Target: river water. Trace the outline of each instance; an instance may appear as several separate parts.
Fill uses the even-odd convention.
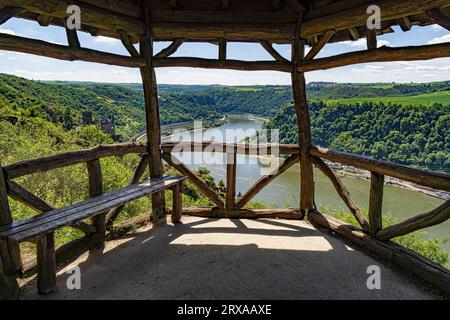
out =
[[[431,210],[444,202],[439,199],[417,192],[394,186],[385,186],[384,192],[383,211],[403,220],[413,216]],[[270,208],[299,207],[300,168],[298,164],[292,167],[267,186],[253,199],[263,203]],[[232,142],[239,142],[262,127],[263,120],[251,117],[239,116],[229,116],[228,123],[212,130],[199,130],[189,134],[189,139],[209,141],[210,140]],[[256,157],[251,157],[238,155],[236,193],[244,193],[261,175],[270,171],[266,165],[259,163]],[[347,209],[335,190],[329,179],[319,171],[315,169],[315,194],[316,204],[319,209],[326,207]],[[206,167],[217,181],[226,179],[226,165],[214,163],[214,157],[199,153],[178,155],[192,170],[201,167]],[[350,193],[353,200],[362,208],[368,208],[370,181],[344,176],[343,181]],[[444,223],[424,230],[429,232],[428,236],[443,239],[450,237],[450,220]],[[450,241],[443,245],[450,253]],[[174,140],[180,139],[178,135]],[[185,134],[184,139],[188,139]]]

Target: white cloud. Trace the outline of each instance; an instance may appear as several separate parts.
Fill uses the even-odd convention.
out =
[[[365,48],[367,47],[367,43],[365,38],[362,38],[355,41],[344,41],[337,43],[340,44],[349,45],[352,47]],[[390,44],[390,42],[386,40],[378,40],[377,45],[378,47],[385,46],[389,46]]]
[[[16,34],[13,30],[9,29],[0,29],[0,33],[12,35],[16,35]]]
[[[114,44],[119,42],[119,40],[117,39],[112,38],[108,37],[101,36],[97,36],[96,38],[95,36],[94,42],[98,43],[109,44]]]
[[[432,26],[431,24],[431,28],[435,31],[441,31],[445,30],[443,27],[437,24],[433,24]]]
[[[429,41],[428,44],[436,44],[450,42],[450,34],[445,34],[447,35],[444,35],[440,37],[435,38]]]

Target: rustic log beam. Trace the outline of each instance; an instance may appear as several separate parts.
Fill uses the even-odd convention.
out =
[[[258,193],[271,182],[274,180],[299,161],[299,154],[294,154],[285,160],[279,167],[269,174],[262,177],[250,187],[244,195],[237,200],[236,204],[236,208],[242,208]]]
[[[371,175],[371,180],[369,202],[369,234],[373,236],[382,229],[382,210],[383,198],[384,180],[384,176],[380,174],[372,172]]]
[[[177,57],[175,58],[155,58],[153,62],[155,67],[190,67],[195,68],[218,69],[226,69],[246,71],[269,71],[292,72],[293,67],[291,63],[276,61],[251,61],[229,60],[222,61],[211,59],[184,57]]]
[[[352,27],[349,27],[347,31],[349,35],[350,39],[351,40],[355,41],[359,39],[361,37],[357,29]]]
[[[405,32],[410,31],[412,27],[412,24],[409,18],[407,17],[401,17],[399,20],[399,25],[402,31]]]
[[[360,229],[331,217],[323,215],[316,211],[312,211],[308,216],[308,220],[316,226],[321,227],[336,233],[360,248],[370,253],[375,257],[385,262],[390,263],[399,267],[406,272],[411,273],[441,289],[448,294],[450,293],[450,271],[444,267],[440,266],[426,258],[410,250],[391,242],[383,242],[362,232]]]
[[[121,41],[124,46],[129,53],[131,57],[135,58],[139,58],[140,56],[139,52],[138,51],[134,46],[129,36],[125,31],[121,30],[118,31],[120,35]]]
[[[102,195],[104,192],[103,181],[103,177],[100,160],[96,159],[90,161],[86,163],[88,172],[89,184],[89,196],[94,197]],[[104,241],[106,233],[106,226],[105,213],[102,213],[92,217],[92,222],[95,227],[97,233],[101,235],[102,241]]]
[[[143,175],[149,163],[149,159],[147,154],[146,154],[142,156],[140,161],[138,165],[135,169],[132,177],[128,183],[128,186],[138,183],[140,179]],[[112,225],[114,221],[123,209],[124,209],[125,205],[121,205],[123,206],[120,206],[110,210],[106,217],[107,225],[108,227]]]
[[[42,213],[54,210],[55,208],[42,199],[25,189],[13,181],[8,181],[8,193],[10,197],[19,202],[40,213]],[[76,229],[88,234],[95,232],[94,226],[88,224],[82,221],[79,221],[69,226]]]
[[[207,184],[188,168],[182,163],[173,155],[167,153],[163,153],[162,157],[168,164],[177,170],[183,175],[188,177],[191,182],[206,196],[215,204],[220,208],[224,209],[225,207],[222,201],[216,193],[215,191],[210,188]]]
[[[140,39],[140,53],[145,62],[145,66],[141,70],[141,75],[144,92],[145,109],[146,119],[147,143],[147,151],[149,158],[149,168],[150,178],[160,178],[163,174],[163,169],[160,150],[161,138],[160,118],[157,85],[153,59],[153,37],[150,18],[151,16],[150,3],[146,2],[142,2],[142,11],[145,22],[145,30],[144,34]],[[159,221],[164,217],[166,212],[164,191],[161,191],[152,193],[152,215],[151,217],[153,221]]]
[[[103,145],[86,150],[76,151],[71,151],[60,154],[44,157],[37,159],[21,161],[4,167],[6,179],[9,180],[17,178],[26,175],[37,173],[86,162],[100,158],[115,156],[122,156],[135,153],[138,154],[146,153],[146,145],[139,143],[119,143],[121,144]]]
[[[311,210],[315,208],[314,199],[314,180],[313,165],[311,160],[310,149],[312,143],[311,132],[310,118],[306,93],[306,82],[304,73],[298,71],[299,66],[304,63],[304,42],[300,38],[302,23],[302,15],[300,15],[298,26],[296,33],[296,39],[292,45],[292,61],[294,65],[294,71],[291,73],[293,94],[295,106],[299,140],[300,152],[300,212],[303,218]]]
[[[366,36],[367,48],[368,50],[372,50],[377,48],[377,38],[376,29],[368,29],[367,27],[366,32]]]
[[[411,182],[432,188],[446,191],[450,191],[450,175],[443,173],[438,173],[412,168],[385,161],[377,160],[362,156],[341,152],[335,151],[320,147],[311,147],[311,155],[333,162],[340,163],[360,169],[365,170]]]
[[[236,152],[227,153],[226,176],[226,205],[225,207],[227,211],[231,211],[235,208],[236,194],[236,175],[237,159]]]
[[[299,146],[291,144],[245,144],[241,143],[235,144],[225,143],[213,141],[193,142],[188,142],[178,141],[176,142],[163,142],[161,148],[164,153],[177,152],[183,151],[184,152],[203,151],[210,150],[214,150],[214,152],[220,152],[224,153],[227,151],[232,151],[238,154],[249,155],[273,155],[288,154],[286,155],[295,154],[299,154]]]
[[[316,56],[323,48],[329,41],[335,33],[335,31],[333,30],[327,30],[320,38],[317,42],[306,55],[304,59],[305,60],[311,60],[316,57]]]
[[[183,215],[202,217],[213,218],[245,219],[277,219],[296,220],[300,220],[301,218],[300,214],[298,209],[237,209],[229,211],[221,210],[217,208],[205,207],[192,207],[190,208],[183,208]]]
[[[226,40],[222,39],[220,39],[219,42],[219,46],[218,57],[219,61],[225,61],[227,56],[227,44]]]
[[[450,56],[450,43],[443,43],[441,44],[436,44],[420,46],[400,47],[395,48],[383,47],[377,49],[354,52],[338,55],[330,57],[317,59],[309,61],[305,61],[297,68],[301,72],[307,72],[340,67],[355,64],[375,62],[402,61],[427,60],[438,58],[446,57]]]
[[[437,8],[430,10],[426,11],[426,14],[437,24],[450,31],[450,17],[448,16],[444,13],[438,8]]]
[[[21,14],[26,11],[24,8],[13,6],[9,6],[0,9],[0,25],[1,25],[5,23],[10,19],[16,16]]]
[[[124,30],[133,36],[137,36],[143,34],[145,27],[143,22],[139,19],[123,15],[122,12],[115,12],[110,10],[106,10],[100,7],[95,7],[90,4],[78,1],[76,4],[80,7],[82,14],[82,21],[83,25],[94,27],[104,30]],[[38,0],[0,0],[0,6],[17,6],[25,9],[30,12],[50,16],[61,20],[67,18],[67,10],[68,6],[73,5],[73,1],[67,0],[48,0],[44,1]]]
[[[332,170],[324,161],[317,157],[313,157],[312,160],[315,165],[329,178],[339,195],[351,212],[364,231],[368,232],[369,228],[369,224],[367,220],[360,210],[358,206],[352,199],[347,189],[340,179],[336,176]]]
[[[266,41],[261,41],[259,42],[264,49],[277,61],[285,62],[286,63],[290,63],[290,61],[286,59],[274,49],[272,45]]]
[[[0,34],[0,50],[14,51],[63,60],[72,61],[78,60],[127,67],[142,67],[146,62],[140,58],[133,58],[99,51],[91,49],[72,47],[55,44],[39,40],[32,39],[6,34]]]
[[[155,58],[166,58],[175,53],[178,49],[184,42],[186,40],[182,39],[178,39],[174,41],[169,45],[169,46],[162,50],[157,54],[156,53]]]
[[[405,235],[418,230],[436,225],[450,219],[450,201],[446,201],[441,205],[434,209],[426,213],[424,213],[408,219],[402,222],[385,228],[381,230],[376,233],[376,238],[382,241],[386,241],[399,236]]]
[[[38,290],[39,294],[48,294],[52,292],[56,289],[56,268],[55,249],[54,232],[51,232],[39,237],[37,240],[37,256]]]
[[[68,29],[66,26],[65,30],[66,30],[67,39],[69,47],[77,49],[80,49],[81,47],[79,39],[77,34],[77,30],[75,29]]]

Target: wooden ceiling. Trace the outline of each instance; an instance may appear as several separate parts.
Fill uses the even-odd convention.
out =
[[[409,31],[413,25],[429,25],[437,22],[447,28],[450,24],[450,0],[310,0],[148,0],[151,7],[151,19],[154,41],[172,41],[176,39],[185,39],[189,41],[200,41],[217,42],[223,39],[229,41],[266,41],[270,43],[291,43],[295,37],[296,27],[302,11],[303,21],[300,34],[307,44],[314,45],[327,30],[335,31],[329,42],[355,40],[366,37],[367,6],[375,4],[380,6],[382,17],[382,28],[378,34],[393,32],[392,26],[400,26],[403,31]],[[144,19],[138,0],[0,0],[0,8],[16,8],[15,16],[36,21],[42,26],[51,25],[64,26],[64,19],[68,16],[66,12],[68,5],[77,4],[81,9],[82,30],[92,34],[120,38],[120,33],[126,32],[133,42],[137,42],[139,38],[144,32]]]

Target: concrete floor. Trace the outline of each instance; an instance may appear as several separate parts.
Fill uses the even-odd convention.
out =
[[[430,299],[437,298],[412,283],[410,279],[390,269],[364,254],[349,247],[340,240],[319,231],[306,222],[279,220],[222,220],[188,217],[183,217],[183,223],[175,226],[169,223],[152,229],[146,228],[140,229],[137,233],[116,241],[108,242],[103,250],[99,249],[87,253],[59,272],[57,293],[38,297],[34,281],[24,288],[24,299],[217,299]],[[368,276],[367,269],[369,265],[378,265],[381,269],[381,290],[369,290],[366,284]],[[67,270],[79,265],[81,272],[81,290],[67,290]]]

